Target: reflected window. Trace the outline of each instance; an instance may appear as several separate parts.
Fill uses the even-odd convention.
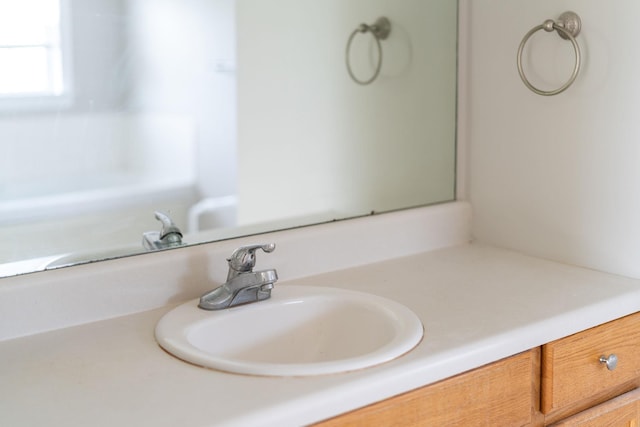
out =
[[[51,98],[60,97],[68,91],[68,79],[65,75],[65,30],[63,24],[68,13],[66,0],[0,0],[0,99],[7,108],[6,102],[13,99],[45,97]]]

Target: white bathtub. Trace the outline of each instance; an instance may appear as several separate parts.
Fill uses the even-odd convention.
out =
[[[176,221],[186,223],[187,211],[196,200],[195,127],[191,119],[175,116],[119,114],[102,114],[43,115],[33,117],[0,119],[0,238],[3,243],[0,247],[0,263],[75,251],[138,244],[144,231],[157,228],[153,213],[156,209],[169,211]]]

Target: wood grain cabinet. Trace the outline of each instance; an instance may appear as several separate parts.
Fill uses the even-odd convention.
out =
[[[550,427],[640,427],[640,389],[636,389],[621,396],[612,399],[594,407],[583,411],[551,425]]]
[[[589,427],[640,427],[640,312],[549,343],[537,348],[410,392],[388,399],[317,424],[321,427],[344,426],[492,426],[518,427],[522,426]]]
[[[374,404],[317,424],[322,427],[345,426],[396,426],[400,427],[411,426],[527,426],[531,425],[537,411],[538,396],[536,384],[539,378],[539,349],[534,349],[445,380]]]
[[[545,415],[545,420],[548,424],[593,407],[640,386],[640,312],[632,315],[604,324],[542,346],[541,381],[542,394],[541,401],[541,410]]]

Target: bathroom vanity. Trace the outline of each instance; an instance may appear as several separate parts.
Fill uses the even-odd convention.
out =
[[[164,352],[154,340],[154,329],[160,318],[181,302],[176,300],[155,309],[0,342],[0,422],[7,425],[71,425],[238,426],[330,425],[383,423],[390,418],[404,425],[427,421],[442,425],[473,419],[475,425],[588,425],[594,414],[603,417],[619,416],[637,422],[638,392],[631,391],[640,385],[639,335],[640,330],[640,281],[538,259],[501,249],[473,244],[456,245],[290,280],[282,279],[273,289],[274,294],[289,285],[335,287],[371,293],[400,302],[419,316],[426,332],[419,346],[395,360],[369,368],[340,374],[303,377],[265,377],[231,374],[190,365]],[[598,358],[616,353],[619,365],[611,371]]]
[[[575,334],[423,388],[363,408],[318,424],[323,427],[346,425],[395,425],[411,426],[424,425],[425,420],[434,425],[541,426],[637,426],[640,422],[640,324],[640,312]],[[605,357],[598,355],[607,350],[616,352]],[[618,366],[617,362],[622,360],[626,362]]]

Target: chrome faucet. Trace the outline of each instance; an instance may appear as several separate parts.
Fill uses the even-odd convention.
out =
[[[276,269],[273,269],[253,272],[256,260],[255,250],[261,249],[268,254],[275,250],[275,244],[271,244],[243,246],[235,250],[227,260],[229,267],[226,283],[203,295],[200,299],[199,308],[207,310],[220,310],[238,305],[260,301],[270,298],[274,283],[278,280]]]
[[[143,233],[143,246],[149,250],[157,250],[180,246],[182,245],[182,233],[169,216],[161,212],[155,211],[155,218],[162,223],[161,232],[153,231]]]

